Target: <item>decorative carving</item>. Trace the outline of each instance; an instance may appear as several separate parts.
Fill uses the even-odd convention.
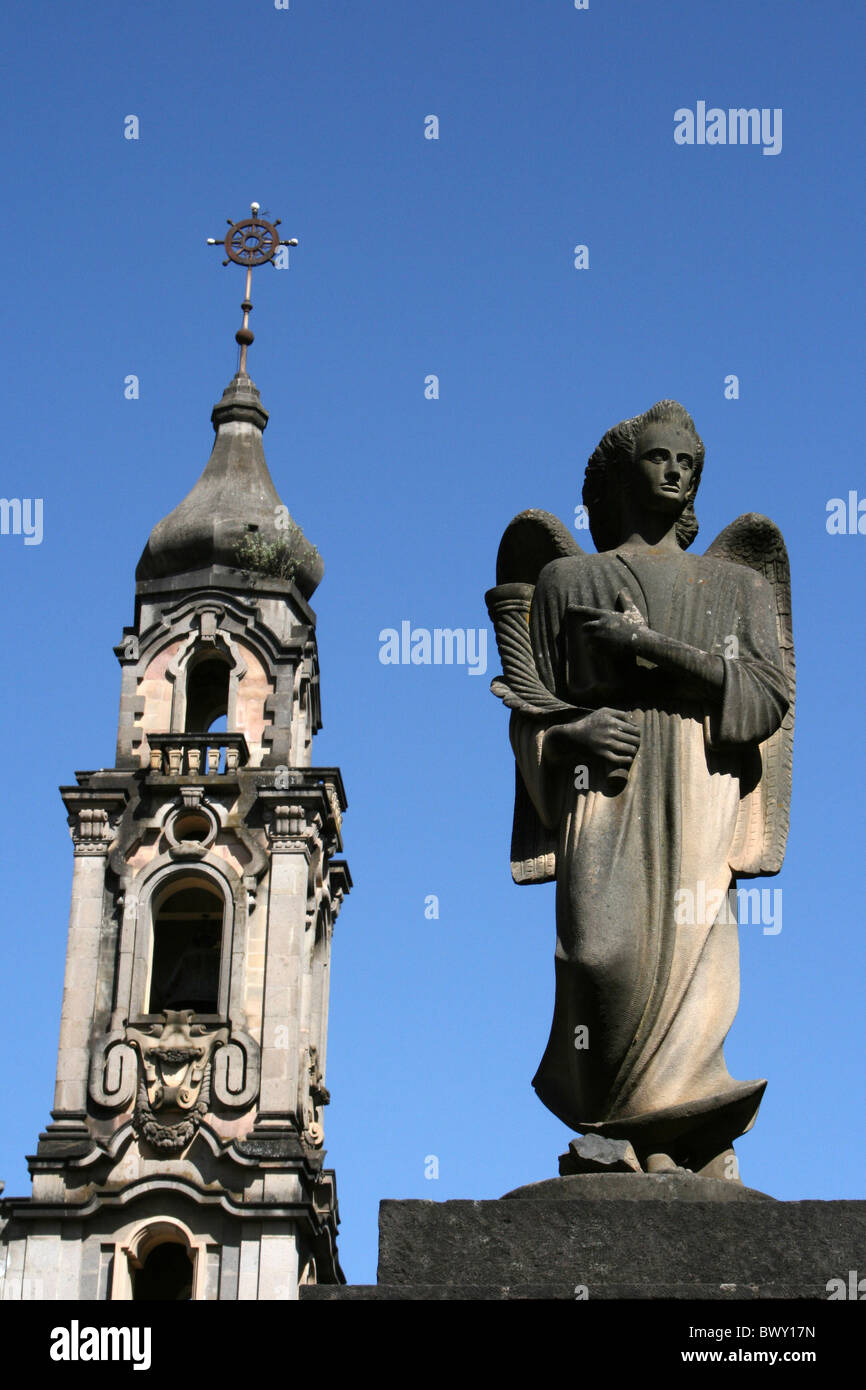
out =
[[[122,1109],[131,1104],[136,1090],[137,1056],[123,1032],[112,1032],[94,1044],[89,1075],[89,1093],[92,1100],[98,1105],[107,1109]]]
[[[175,1124],[163,1125],[155,1117],[144,1080],[140,1078],[137,1102],[133,1123],[136,1133],[152,1146],[165,1153],[179,1153],[190,1143],[209,1107],[209,1069],[202,1085],[200,1098],[186,1119]]]
[[[182,805],[172,811],[165,822],[164,831],[169,847],[169,853],[173,859],[202,859],[216,838],[220,823],[214,809],[203,798],[203,786],[193,786],[181,790]]]
[[[216,1051],[212,1064],[212,1083],[214,1096],[221,1105],[237,1109],[249,1107],[257,1100],[260,1086],[261,1058],[260,1048],[254,1039],[242,1030],[232,1029],[228,1043]]]
[[[199,777],[212,776],[218,774],[221,748],[226,750],[225,774],[236,774],[239,767],[246,765],[249,759],[249,749],[242,733],[219,733],[209,734],[176,732],[164,733],[151,732],[147,735],[150,746],[150,771],[174,777],[189,776]]]
[[[223,617],[224,611],[222,607],[202,609],[200,617],[200,625],[201,639],[204,643],[215,644],[219,619]]]
[[[107,811],[102,808],[92,808],[84,807],[75,812],[71,823],[71,831],[75,855],[92,854],[105,854],[108,850],[112,837],[112,830]]]
[[[325,790],[332,818],[338,834],[339,835],[342,825],[342,812],[336,788],[332,782],[326,781],[325,786]]]
[[[331,1096],[324,1084],[324,1080],[319,1063],[317,1045],[309,1045],[307,1068],[309,1079],[309,1093],[305,1111],[305,1124],[306,1138],[316,1148],[322,1147],[324,1140],[324,1129],[318,1114],[319,1108],[328,1104]]]
[[[309,1045],[309,1060],[308,1067],[310,1078],[310,1096],[316,1106],[324,1106],[330,1104],[330,1094],[324,1084],[324,1078],[319,1063],[317,1045]]]
[[[304,808],[301,804],[282,804],[274,807],[267,828],[274,849],[304,848],[309,835]]]
[[[139,1136],[164,1153],[178,1153],[189,1144],[209,1108],[211,1060],[215,1049],[229,1041],[229,1029],[225,1026],[193,1022],[194,1014],[190,1009],[164,1011],[161,1021],[126,1027],[126,1040],[137,1049],[139,1060],[139,1086],[133,1125]]]
[[[109,1033],[94,1044],[89,1079],[89,1096],[96,1105],[114,1111],[124,1110],[136,1099],[135,1124],[144,1138],[165,1151],[177,1151],[188,1143],[208,1109],[211,1092],[220,1106],[233,1109],[247,1108],[255,1103],[260,1087],[261,1055],[257,1042],[244,1031],[224,1026],[190,1022],[192,1012],[164,1013],[165,1023],[155,1022]],[[173,1104],[185,1117],[170,1124],[163,1122]]]

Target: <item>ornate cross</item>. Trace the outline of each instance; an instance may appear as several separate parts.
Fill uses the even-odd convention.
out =
[[[253,307],[250,297],[251,291],[251,275],[253,267],[272,262],[279,246],[294,247],[299,244],[297,239],[281,240],[278,231],[281,219],[276,219],[272,224],[259,216],[260,204],[253,202],[250,208],[252,217],[235,223],[228,219],[228,230],[222,242],[214,238],[207,238],[207,245],[223,245],[227,258],[222,263],[225,267],[231,261],[247,268],[244,299],[241,305],[244,317],[241,328],[234,335],[240,347],[239,374],[246,374],[247,350],[255,337],[249,326],[249,315]]]

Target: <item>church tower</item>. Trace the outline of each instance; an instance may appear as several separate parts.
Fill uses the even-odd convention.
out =
[[[209,461],[191,493],[152,530],[137,567],[134,618],[115,650],[122,672],[115,766],[76,774],[76,784],[61,788],[74,850],[71,908],[53,1116],[29,1161],[33,1196],[0,1202],[0,1240],[6,1246],[0,1298],[107,1300],[280,1300],[296,1298],[299,1284],[343,1282],[336,1251],[337,1208],[334,1172],[324,1167],[323,1127],[331,936],[351,876],[340,856],[345,794],[339,769],[313,766],[312,741],[321,724],[315,615],[309,602],[323,572],[322,558],[291,519],[274,486],[262,448],[268,416],[247,370],[251,270],[287,245],[253,205],[253,218],[229,228],[224,245],[229,258],[247,268],[239,369],[211,414],[216,437]]]

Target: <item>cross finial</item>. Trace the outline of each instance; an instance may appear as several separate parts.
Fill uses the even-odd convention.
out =
[[[253,267],[274,262],[274,256],[280,246],[293,247],[298,245],[298,239],[281,240],[278,231],[281,219],[277,219],[272,223],[260,216],[260,205],[254,201],[250,207],[251,217],[235,223],[228,219],[228,230],[223,241],[208,237],[207,244],[224,246],[227,258],[221,263],[226,267],[230,261],[246,267],[246,279],[244,299],[241,305],[244,317],[241,328],[234,335],[240,347],[239,374],[246,374],[247,351],[255,336],[249,328],[249,315],[253,307],[250,297],[251,291],[251,275]]]

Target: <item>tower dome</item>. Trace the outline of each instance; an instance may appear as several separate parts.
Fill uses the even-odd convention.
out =
[[[265,458],[262,435],[269,419],[255,384],[245,372],[237,372],[210,416],[216,433],[212,453],[198,481],[184,499],[154,527],[136,568],[136,580],[151,580],[197,571],[213,566],[256,571],[291,580],[307,600],[320,582],[324,568],[322,557],[291,518],[274,485]]]

